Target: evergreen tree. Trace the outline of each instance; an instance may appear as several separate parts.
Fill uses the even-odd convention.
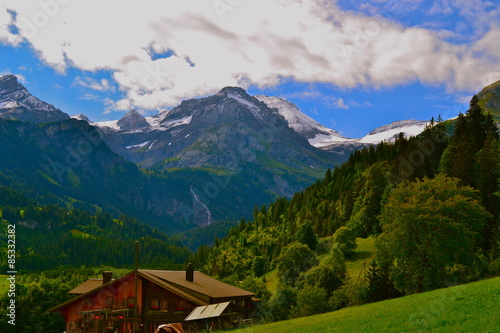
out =
[[[308,221],[300,226],[298,231],[296,235],[296,240],[301,243],[306,245],[310,248],[308,249],[314,250],[316,246],[318,243],[317,237],[314,231],[310,222]]]

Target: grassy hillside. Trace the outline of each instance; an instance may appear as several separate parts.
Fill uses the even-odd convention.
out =
[[[238,333],[291,332],[344,332],[401,332],[425,330],[431,332],[500,332],[500,318],[499,314],[500,294],[500,277],[459,286],[436,290],[429,292],[356,307],[345,308],[341,310],[321,315],[280,322],[238,330]]]
[[[500,88],[500,80],[486,87],[477,95],[479,99],[479,103],[484,110],[492,114],[497,123],[500,123],[500,94],[499,96]]]
[[[365,239],[361,238],[356,238],[357,248],[352,257],[346,260],[346,264],[349,276],[354,279],[357,279],[359,275],[365,264],[365,268],[368,268],[373,257],[375,253],[375,239],[370,237]]]

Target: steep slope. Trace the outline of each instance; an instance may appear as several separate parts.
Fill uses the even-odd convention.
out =
[[[343,142],[350,141],[353,139],[344,138],[336,131],[322,125],[303,113],[292,103],[281,98],[260,95],[255,97],[257,98],[265,103],[271,108],[276,108],[279,112],[289,122],[289,127],[296,131],[299,134],[307,139],[311,145],[320,148],[331,144],[334,142]]]
[[[418,331],[441,332],[497,332],[500,324],[497,313],[497,305],[499,277],[489,279],[463,285],[451,286],[447,288],[385,301],[350,307],[328,313],[297,319],[268,324],[258,325],[238,330],[239,333],[285,333],[293,331],[305,331],[310,333],[335,332],[353,333],[362,332],[405,332]]]
[[[0,162],[0,183],[26,192],[37,198],[43,203],[63,203],[92,210],[101,207],[115,214],[122,213],[139,218],[163,229],[175,228],[172,217],[168,213],[174,205],[172,198],[173,191],[163,182],[163,190],[161,179],[154,180],[146,176],[134,165],[114,153],[104,144],[95,128],[82,121],[71,119],[65,121],[40,125],[0,119],[0,153],[3,157]],[[184,199],[180,188],[176,196],[180,200]]]
[[[114,214],[124,213],[165,231],[182,231],[195,226],[205,226],[216,220],[241,218],[241,216],[250,216],[254,206],[265,204],[275,198],[263,184],[260,176],[272,182],[272,175],[263,171],[243,167],[239,173],[212,173],[204,170],[186,169],[167,172],[142,171],[134,164],[124,159],[110,150],[102,140],[101,133],[87,122],[74,119],[48,124],[36,124],[0,119],[0,179],[0,185],[5,185],[25,192],[45,204],[52,203],[86,209],[93,212],[103,209]],[[255,172],[253,179],[248,176]]]
[[[0,118],[20,120],[27,122],[39,123],[59,121],[69,119],[69,116],[65,113],[51,105],[44,102],[35,97],[22,85],[18,81],[16,76],[12,75],[8,75],[0,77]]]

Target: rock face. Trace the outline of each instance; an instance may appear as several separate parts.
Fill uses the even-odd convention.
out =
[[[25,87],[19,83],[16,76],[12,75],[8,75],[0,77],[0,118],[24,121],[24,122],[41,123],[54,122],[69,119],[70,117],[65,113],[51,105],[46,103],[31,95]]]
[[[135,110],[131,110],[120,119],[117,123],[118,127],[123,130],[133,130],[140,129],[145,127],[149,127],[149,123],[146,121],[145,117]]]

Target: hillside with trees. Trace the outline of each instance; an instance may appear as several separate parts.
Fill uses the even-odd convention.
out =
[[[23,272],[34,271],[42,271],[60,266],[71,267],[111,265],[118,268],[132,268],[134,263],[134,241],[139,240],[141,247],[141,267],[147,267],[153,269],[180,269],[191,253],[178,239],[168,236],[159,230],[125,215],[113,216],[109,212],[101,211],[93,214],[81,209],[60,207],[55,205],[42,205],[20,192],[7,187],[0,186],[0,196],[1,228],[6,231],[6,224],[16,224],[16,238],[22,240],[17,243],[16,250],[18,270]],[[7,233],[2,233],[1,238],[6,242]],[[2,248],[0,255],[5,255],[6,248]],[[4,266],[4,271],[9,270]]]
[[[278,290],[263,301],[262,314],[266,320],[273,321],[325,312],[348,306],[469,282],[500,273],[500,251],[499,196],[500,164],[499,135],[493,117],[484,112],[475,96],[471,101],[469,110],[452,122],[433,121],[421,135],[407,139],[401,136],[392,144],[382,143],[354,153],[346,163],[327,172],[324,179],[298,193],[290,200],[282,198],[267,206],[255,209],[253,221],[242,220],[225,238],[216,240],[214,248],[201,247],[191,259],[204,271],[227,281],[242,281],[251,273],[256,282],[263,281],[266,273],[276,271],[279,278]],[[377,255],[370,265],[362,285],[354,284],[354,278],[346,273],[345,262],[355,247],[355,237],[376,237]]]

